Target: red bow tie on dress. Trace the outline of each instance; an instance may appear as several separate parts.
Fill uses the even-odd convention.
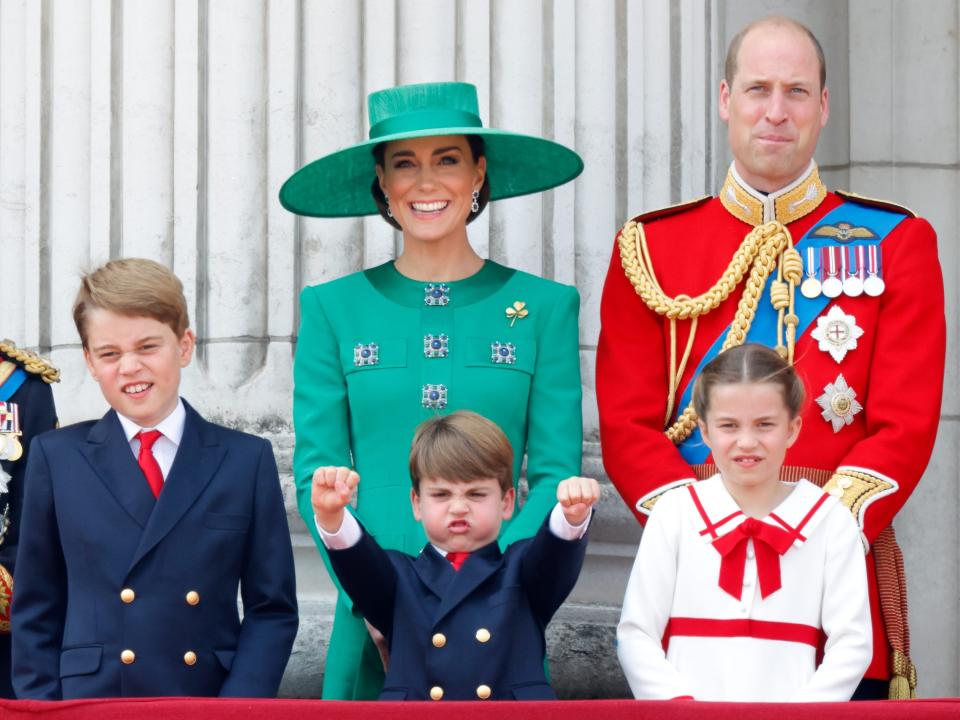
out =
[[[455,551],[453,552],[447,552],[446,558],[453,566],[457,572],[470,555],[471,552]]]
[[[784,554],[792,545],[794,537],[784,530],[749,517],[736,528],[722,537],[715,539],[712,543],[722,557],[719,580],[719,586],[726,592],[738,600],[742,597],[743,584],[748,540],[753,538],[761,594],[762,598],[766,598],[781,588],[781,580],[779,556]]]

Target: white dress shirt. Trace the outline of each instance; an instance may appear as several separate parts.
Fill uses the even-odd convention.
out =
[[[175,458],[183,433],[185,421],[185,410],[182,400],[178,399],[177,405],[171,413],[154,427],[147,428],[138,426],[135,422],[119,413],[117,414],[132,452],[136,460],[139,456],[140,440],[136,437],[139,432],[156,429],[162,433],[153,446],[152,451],[162,473],[164,480],[166,480]]]

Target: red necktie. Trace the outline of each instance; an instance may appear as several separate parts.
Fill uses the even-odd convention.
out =
[[[470,555],[470,552],[456,551],[458,552],[448,552],[446,556],[447,560],[451,563],[456,571],[458,571],[466,560]]]
[[[719,586],[737,600],[741,600],[748,539],[753,538],[761,596],[764,599],[781,588],[781,582],[779,556],[784,554],[793,543],[793,536],[784,530],[762,522],[754,518],[748,518],[736,528],[722,537],[713,541],[713,545],[722,556],[719,581]]]
[[[163,487],[164,482],[162,472],[152,451],[153,445],[162,434],[159,430],[140,431],[136,436],[140,441],[140,448],[138,456],[138,463],[155,497],[158,497]]]

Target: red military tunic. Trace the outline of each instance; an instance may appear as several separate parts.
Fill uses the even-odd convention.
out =
[[[934,231],[929,223],[903,208],[858,198],[854,201],[881,206],[907,215],[881,242],[884,291],[878,297],[841,295],[827,303],[820,318],[838,306],[864,332],[839,363],[811,334],[819,326],[814,320],[796,340],[795,365],[808,391],[801,434],[785,458],[786,476],[807,474],[798,468],[812,468],[828,474],[839,472],[827,486],[852,510],[867,546],[889,525],[916,485],[931,455],[938,425],[945,354],[944,290]],[[616,243],[601,302],[601,325],[596,376],[604,466],[617,489],[642,522],[658,496],[676,484],[710,474],[711,467],[693,469],[663,432],[670,363],[670,322],[647,306],[623,271]],[[765,196],[747,187],[732,167],[719,197],[640,216],[652,266],[665,296],[697,296],[714,285],[753,226],[773,220],[784,222],[795,242],[845,199],[824,189],[813,163],[805,176],[781,191]],[[701,358],[732,322],[743,288],[742,282],[716,309],[700,316],[689,360],[679,382],[677,405]],[[872,554],[868,556],[875,655],[866,677],[889,679],[889,651],[879,607],[875,567]],[[836,429],[815,399],[831,395],[841,374],[863,408]],[[676,354],[678,364],[690,332],[690,320],[676,322]],[[684,409],[676,406],[671,421]]]

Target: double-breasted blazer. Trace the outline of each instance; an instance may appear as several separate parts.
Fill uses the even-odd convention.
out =
[[[364,617],[384,634],[390,650],[390,662],[380,700],[544,700],[557,698],[544,673],[545,627],[575,585],[585,554],[588,537],[569,541],[554,536],[544,521],[534,538],[514,542],[502,554],[496,541],[472,553],[458,572],[430,543],[416,558],[398,551],[384,551],[366,531],[357,544],[345,550],[328,550],[331,563],[342,585]]]
[[[28,467],[13,611],[13,681],[18,697],[38,699],[149,696],[275,696],[298,626],[292,551],[274,457],[268,441],[209,423],[185,403],[186,417],[182,439],[160,496],[154,499],[113,410],[98,421],[84,422],[39,436],[34,442]],[[238,616],[238,586],[243,606],[243,620]]]

